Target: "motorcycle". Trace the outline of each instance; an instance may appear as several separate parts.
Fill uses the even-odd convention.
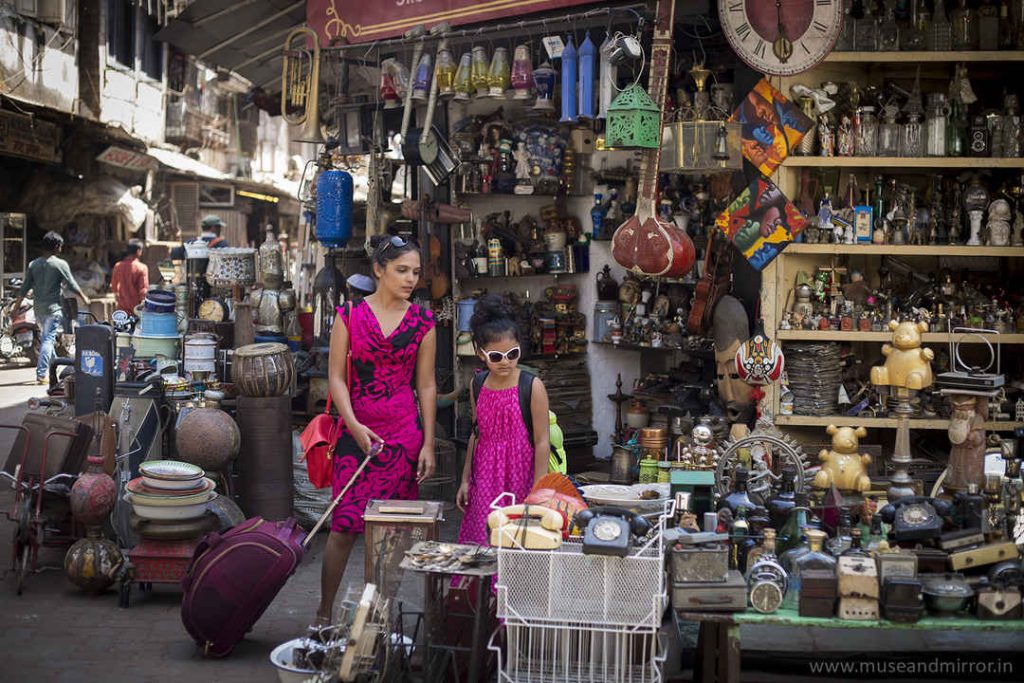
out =
[[[41,333],[35,319],[32,299],[24,298],[21,305],[16,311],[13,307],[17,297],[6,297],[0,309],[0,356],[6,361],[19,357],[26,357],[33,365],[38,361],[41,342]],[[22,285],[19,278],[11,278],[8,282],[11,291],[18,291]]]

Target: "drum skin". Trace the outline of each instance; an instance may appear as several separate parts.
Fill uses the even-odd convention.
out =
[[[232,380],[240,395],[252,397],[271,397],[285,395],[291,391],[294,375],[294,365],[291,353],[286,344],[276,343],[258,343],[241,347],[234,352],[232,363]]]

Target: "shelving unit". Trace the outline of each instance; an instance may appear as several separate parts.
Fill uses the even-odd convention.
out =
[[[762,272],[761,308],[767,330],[780,342],[847,342],[857,345],[866,363],[877,355],[881,344],[892,341],[890,332],[779,330],[779,322],[792,303],[792,292],[798,272],[813,274],[818,267],[833,264],[859,269],[869,281],[877,280],[877,270],[883,256],[899,256],[925,272],[934,272],[953,260],[961,268],[963,259],[981,257],[990,261],[977,263],[979,268],[998,268],[1024,258],[1024,246],[999,247],[948,245],[806,244],[799,243],[791,245]],[[918,66],[924,79],[950,78],[954,63],[978,64],[972,69],[990,78],[1005,78],[1009,73],[1003,65],[1024,62],[1024,51],[973,52],[945,52],[832,52],[820,66],[793,77],[783,78],[776,86],[789,97],[792,86],[798,83],[814,88],[825,80],[842,81],[856,80],[861,84],[882,85],[886,79],[897,78],[912,82]],[[790,156],[774,175],[777,186],[794,201],[800,196],[800,176],[809,169],[837,169],[842,173],[834,193],[841,194],[844,177],[849,173],[887,174],[941,173],[956,174],[959,170],[1024,169],[1024,158],[954,157],[840,157]],[[813,429],[829,426],[864,426],[870,429],[896,430],[897,419],[869,417],[780,415],[779,386],[770,386],[765,401],[780,427]],[[1000,343],[1013,354],[1024,344],[1024,334],[986,335],[987,341]],[[911,422],[913,430],[945,430],[950,422],[944,419],[916,419]],[[933,345],[948,344],[953,335],[946,333],[924,333],[922,342]],[[987,430],[1011,431],[1018,422],[986,422]],[[984,344],[980,337],[956,334],[966,344]],[[1007,350],[1003,350],[1003,367],[1007,367]]]

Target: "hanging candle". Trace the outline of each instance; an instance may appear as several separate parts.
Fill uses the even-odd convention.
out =
[[[548,61],[544,61],[537,69],[533,71],[533,79],[537,97],[533,109],[545,111],[549,111],[554,109],[553,100],[554,87],[557,74]]]
[[[469,99],[473,87],[471,81],[471,53],[465,53],[461,56],[454,80],[455,100],[464,101]]]
[[[415,100],[426,100],[428,96],[431,85],[432,67],[432,57],[428,54],[423,54],[418,65],[413,81],[413,89],[412,98]]]
[[[577,86],[576,82],[577,70],[577,53],[570,35],[561,56],[562,60],[561,87],[562,110],[561,122],[575,122],[577,118]]]
[[[511,74],[511,84],[514,90],[513,99],[520,100],[528,99],[530,94],[530,90],[533,84],[533,72],[530,52],[528,46],[521,44],[515,48]]]
[[[579,51],[578,73],[579,93],[579,117],[589,119],[594,118],[594,70],[597,50],[587,31],[585,39],[581,45]]]
[[[612,64],[610,54],[615,45],[615,41],[608,35],[600,48],[598,111],[597,118],[604,119],[612,99],[613,88],[617,78],[617,66]]]
[[[435,69],[435,75],[438,85],[438,95],[445,97],[449,97],[455,95],[454,82],[456,71],[453,55],[449,49],[445,48],[439,51],[437,58],[437,63]]]
[[[483,46],[475,46],[472,48],[471,65],[471,83],[476,92],[476,97],[486,97],[488,93],[488,71],[489,67],[486,50]]]
[[[503,98],[510,85],[510,81],[509,77],[510,71],[507,49],[503,47],[497,47],[491,61],[488,76],[488,82],[489,88],[488,93],[489,97],[496,98]]]
[[[610,105],[607,114],[606,137],[605,146],[628,149],[658,149],[660,144],[660,109],[641,86],[634,84],[621,91]]]

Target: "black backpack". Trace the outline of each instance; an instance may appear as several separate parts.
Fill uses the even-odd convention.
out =
[[[534,427],[532,413],[532,388],[535,375],[521,368],[518,384],[518,398],[522,419],[527,429],[531,445],[534,441]],[[484,383],[490,372],[485,370],[474,376],[471,387],[472,391],[474,412],[473,421],[473,429],[474,435],[479,436],[479,432],[475,414],[475,408],[478,404],[481,391]],[[565,458],[563,453],[556,449],[552,441],[550,458],[552,471],[565,471]]]

